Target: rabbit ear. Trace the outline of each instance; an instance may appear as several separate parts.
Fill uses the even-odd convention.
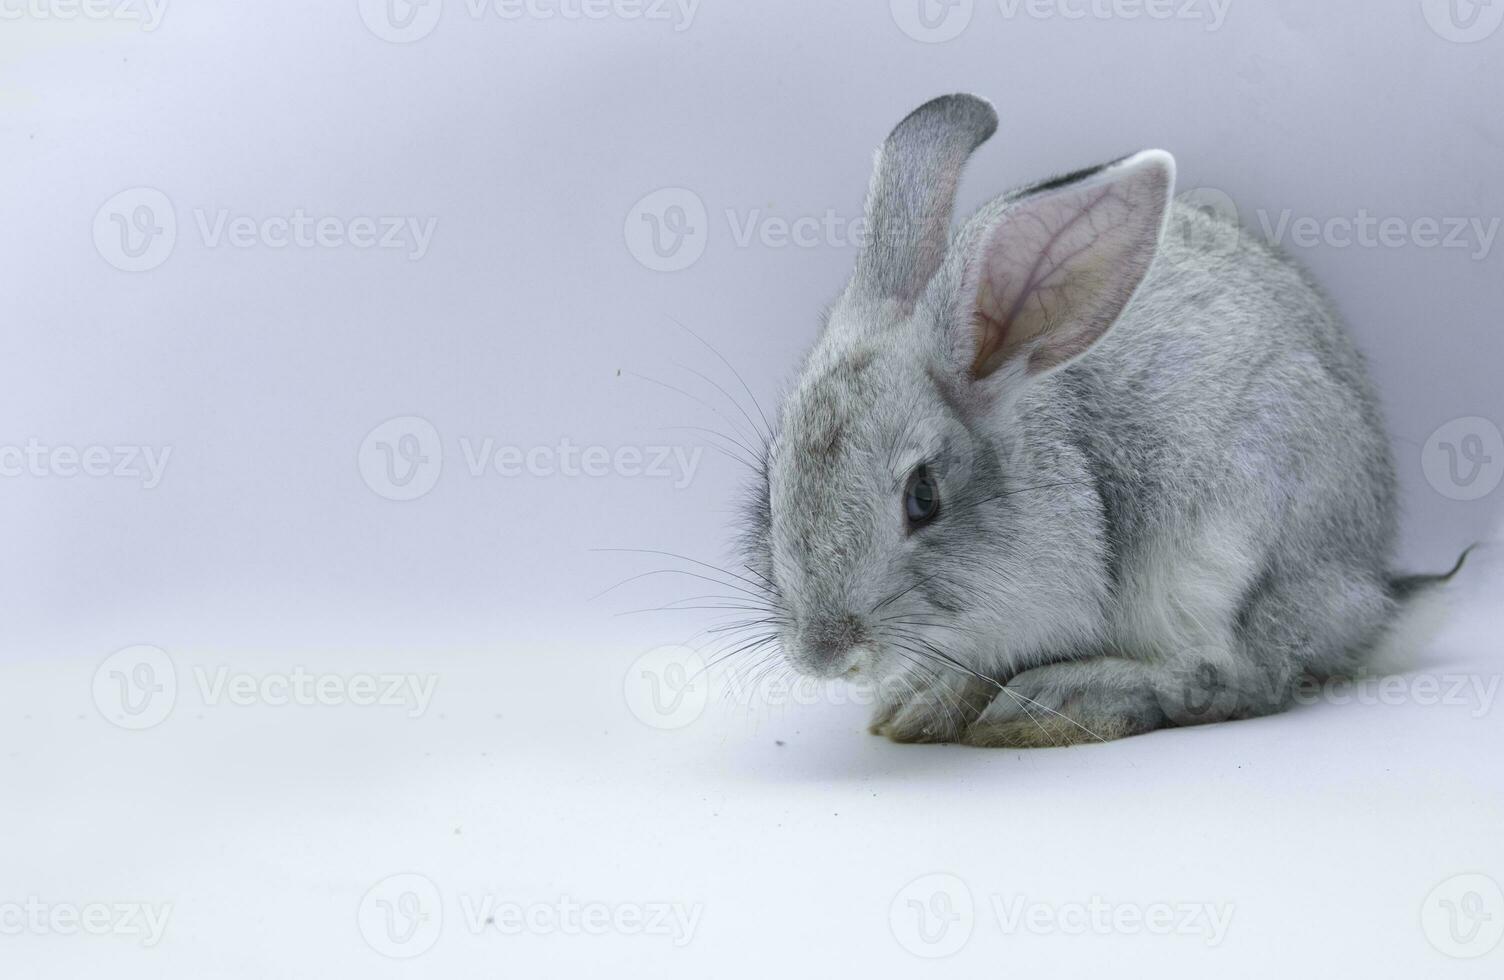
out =
[[[970,374],[976,379],[987,377],[1008,363],[1020,363],[1026,376],[1045,373],[1081,355],[1106,333],[1130,302],[1153,262],[1168,214],[1175,173],[1174,157],[1153,149],[1101,168],[1052,181],[1021,192],[981,234],[977,249],[967,257],[961,311],[972,310],[975,344]]]
[[[938,268],[947,252],[954,199],[961,171],[970,154],[996,131],[997,116],[989,102],[971,95],[959,94],[938,98],[921,106],[897,125],[878,152],[867,201],[868,243],[857,264],[852,287],[862,295],[886,299],[893,298],[911,309]]]

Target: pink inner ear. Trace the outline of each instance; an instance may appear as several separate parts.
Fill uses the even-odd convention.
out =
[[[995,230],[985,254],[976,305],[978,345],[972,369],[973,378],[985,377],[1016,353],[1020,347],[1050,328],[1050,313],[1045,300],[1050,289],[1063,289],[1066,284],[1050,281],[1068,276],[1070,263],[1088,251],[1100,237],[1090,221],[1114,194],[1114,185],[1106,185],[1081,202],[1072,202],[1068,218],[1052,223],[1041,210],[1026,210],[1018,216],[1038,228],[1018,227],[1019,222],[1005,219],[1001,228]],[[1073,345],[1072,338],[1060,337],[1073,356],[1083,351],[1090,341]],[[1025,323],[1024,313],[1031,304],[1037,304],[1037,323]],[[1084,237],[1077,229],[1085,222]],[[1042,362],[1037,369],[1053,366]]]
[[[1173,158],[1158,151],[1148,151],[1077,182],[1030,194],[1009,204],[989,228],[973,258],[975,351],[971,366],[972,378],[985,378],[1016,358],[1027,358],[1025,369],[1030,376],[1051,370],[1084,353],[1112,326],[1132,297],[1153,261],[1173,181]]]

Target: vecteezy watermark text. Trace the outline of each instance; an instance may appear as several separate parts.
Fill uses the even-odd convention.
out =
[[[235,670],[228,666],[195,664],[190,671],[199,704],[205,708],[353,707],[401,710],[409,719],[426,715],[439,682],[437,674],[314,671],[300,665],[288,670]],[[130,730],[145,730],[161,724],[171,716],[179,700],[179,672],[173,660],[164,650],[147,644],[118,650],[99,665],[92,676],[92,696],[99,714],[116,726]]]
[[[1114,20],[1191,21],[1204,23],[1207,32],[1219,31],[1226,21],[1233,0],[996,0],[1000,11],[1007,20],[1021,19],[1081,21],[1090,19],[1100,21]]]
[[[636,935],[664,937],[675,947],[683,947],[692,941],[703,913],[703,903],[578,901],[563,895],[552,901],[504,901],[493,895],[480,896],[462,895],[460,902],[468,930],[476,934],[491,930],[505,936],[562,934],[567,935]]]
[[[991,914],[995,928],[1006,936],[1105,935],[1175,937],[1197,940],[1212,948],[1225,941],[1236,907],[1229,902],[1185,901],[1118,902],[1095,895],[1078,900],[1044,901],[1023,895],[988,894],[984,906]],[[889,906],[889,927],[898,945],[917,957],[933,959],[951,956],[967,945],[977,925],[977,901],[968,882],[952,873],[933,873],[914,879],[896,893]]]
[[[669,23],[675,33],[689,29],[693,24],[700,0],[463,0],[462,4],[450,0],[450,7],[477,23],[489,18],[508,23],[526,20],[541,21],[608,21]],[[361,19],[372,34],[385,41],[401,44],[419,41],[433,33],[444,18],[445,0],[358,0]]]
[[[193,211],[204,246],[212,248],[223,244],[242,249],[260,247],[282,249],[287,247],[336,249],[341,248],[402,250],[410,261],[420,260],[427,254],[437,222],[437,217],[391,216],[346,218],[330,215],[310,216],[301,208],[294,209],[291,214],[262,217],[234,214],[223,208],[211,212],[201,208]]]
[[[1116,903],[1095,895],[1086,900],[1057,903],[1031,900],[1024,896],[991,895],[989,901],[1001,931],[1008,935],[1138,935],[1198,937],[1208,946],[1219,946],[1225,938],[1234,913],[1234,906],[1228,903],[1190,902]]]
[[[49,446],[32,437],[23,445],[0,445],[0,477],[110,478],[140,481],[144,489],[154,489],[161,484],[173,447],[105,445],[74,446],[70,445]]]
[[[209,208],[193,208],[193,226],[204,248],[323,250],[345,249],[399,252],[409,261],[420,261],[429,251],[437,225],[438,217],[406,215],[341,215],[311,213],[301,206],[285,213],[255,215],[223,207]],[[145,272],[163,265],[173,253],[180,235],[177,208],[166,194],[154,188],[138,187],[119,192],[104,203],[95,214],[92,237],[97,251],[111,266],[126,272]]]
[[[1278,245],[1288,244],[1301,248],[1331,247],[1336,248],[1398,249],[1412,247],[1423,249],[1468,249],[1471,258],[1482,261],[1490,255],[1501,225],[1501,218],[1459,217],[1421,217],[1412,220],[1396,216],[1379,216],[1360,208],[1356,215],[1319,218],[1308,216],[1297,217],[1291,209],[1285,209],[1272,219],[1270,212],[1261,209],[1258,214],[1262,229],[1268,241]]]
[[[1367,208],[1358,208],[1353,214],[1304,215],[1288,209],[1259,208],[1255,213],[1258,226],[1241,224],[1239,206],[1229,194],[1215,187],[1198,187],[1176,195],[1181,206],[1173,213],[1169,233],[1197,250],[1213,254],[1231,254],[1261,235],[1264,242],[1285,248],[1380,249],[1411,249],[1465,252],[1472,261],[1484,261],[1491,256],[1504,220],[1496,216],[1423,215],[1410,217],[1376,214]],[[1196,212],[1211,220],[1201,221]]]
[[[713,230],[706,204],[696,192],[679,186],[657,189],[638,200],[628,212],[622,230],[629,253],[644,267],[661,272],[683,271],[696,263],[704,254]],[[870,224],[864,216],[844,216],[831,207],[814,214],[783,215],[759,208],[745,210],[727,208],[721,213],[729,241],[738,249],[757,247],[769,249],[864,248],[870,240]]]
[[[727,667],[719,663],[726,650],[701,651],[688,646],[670,645],[652,648],[636,658],[625,673],[623,688],[625,701],[632,714],[650,727],[666,730],[682,729],[699,720],[712,702],[740,709],[764,710],[817,705],[855,705],[871,707],[881,704],[935,705],[949,711],[955,704],[955,693],[945,689],[918,687],[908,677],[898,676],[876,682],[791,676],[769,671],[744,672],[737,663]]]
[[[201,665],[194,665],[193,674],[202,702],[207,706],[226,704],[244,707],[262,705],[272,707],[291,706],[381,706],[406,708],[407,717],[418,717],[426,713],[438,683],[436,674],[343,674],[311,672],[300,666],[287,673],[232,672],[228,666],[221,665],[212,671]]]
[[[82,903],[48,902],[31,895],[23,901],[0,902],[0,935],[17,936],[29,934],[71,936],[82,934],[96,936],[114,935],[137,938],[143,947],[156,947],[164,935],[172,912],[171,903],[121,902],[94,902]]]
[[[1394,675],[1320,680],[1305,676],[1294,685],[1293,700],[1301,705],[1328,704],[1336,705],[1397,706],[1413,704],[1425,707],[1440,706],[1469,709],[1473,718],[1483,717],[1491,711],[1500,687],[1501,675],[1443,674]]]
[[[465,437],[456,440],[467,474],[474,479],[493,475],[505,478],[642,478],[668,481],[678,491],[691,485],[703,457],[703,447],[676,445],[580,445],[565,437],[554,443],[525,445],[503,442],[492,437]],[[436,485],[443,470],[445,447],[436,427],[422,417],[410,416],[391,419],[371,429],[360,445],[356,458],[363,480],[372,491],[387,500],[408,501],[424,496]]]
[[[904,34],[922,43],[941,43],[955,39],[968,28],[979,5],[994,6],[1005,20],[1117,21],[1200,22],[1208,33],[1220,30],[1225,23],[1233,0],[889,0],[891,18]]]
[[[77,20],[104,21],[111,20],[139,24],[142,32],[149,33],[161,26],[169,0],[0,0],[0,21],[62,21],[69,22]]]
[[[461,924],[468,934],[589,936],[614,935],[661,939],[680,949],[693,941],[704,911],[703,903],[652,901],[582,901],[566,895],[544,900],[519,900],[497,894],[460,893]],[[371,887],[362,898],[357,915],[358,928],[367,945],[380,955],[395,959],[410,959],[426,953],[441,939],[445,917],[445,897],[436,883],[425,875],[410,872],[388,876]]]
[[[462,437],[459,442],[470,476],[480,477],[491,471],[503,477],[576,477],[599,478],[613,475],[632,478],[640,477],[669,480],[675,489],[683,489],[691,483],[703,456],[703,447],[669,446],[579,446],[564,437],[555,445],[520,446],[499,444],[492,438],[477,440]]]

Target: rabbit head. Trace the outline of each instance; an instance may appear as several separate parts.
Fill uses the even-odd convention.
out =
[[[982,99],[958,94],[931,101],[900,122],[878,153],[867,201],[868,239],[849,284],[833,307],[780,413],[753,499],[747,540],[751,564],[774,598],[784,654],[795,670],[818,677],[897,675],[925,649],[981,669],[1011,643],[1025,645],[1052,631],[1069,630],[1072,609],[1102,597],[1083,585],[1082,568],[1101,562],[1106,547],[1089,478],[1055,453],[1049,433],[1069,425],[1069,409],[1048,393],[1063,382],[1053,373],[1082,355],[1103,337],[1128,305],[1153,262],[1166,219],[1175,169],[1171,156],[1155,150],[1008,194],[989,203],[951,240],[952,203],[965,161],[996,130],[997,114]],[[1028,492],[1057,485],[1073,492]]]

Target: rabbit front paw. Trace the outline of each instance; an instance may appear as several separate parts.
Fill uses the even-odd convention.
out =
[[[871,733],[902,743],[935,743],[959,741],[970,725],[985,708],[995,688],[967,677],[949,675],[923,680],[913,677],[904,678],[904,683],[888,686],[889,697],[880,700],[869,727]]]
[[[961,741],[979,747],[1052,747],[1113,740],[1163,727],[1166,719],[1151,689],[1138,681],[1136,671],[1126,662],[1112,657],[1052,664],[1021,672],[997,691],[989,706],[968,727]]]

